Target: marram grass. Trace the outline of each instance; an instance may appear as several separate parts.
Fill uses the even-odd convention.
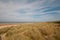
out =
[[[27,24],[23,23],[16,26],[13,26],[0,29],[0,40],[60,40],[60,24],[58,23],[29,23],[31,24],[25,23]]]

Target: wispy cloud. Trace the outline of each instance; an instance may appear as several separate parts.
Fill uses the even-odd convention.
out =
[[[0,21],[16,21],[20,22],[23,21],[21,22],[26,21],[26,22],[29,21],[33,21],[31,22],[35,21],[33,22],[37,21],[41,22],[46,21],[51,21],[60,20],[60,15],[59,17],[60,13],[60,3],[59,5],[60,1],[60,0],[56,1],[58,0],[0,0]]]

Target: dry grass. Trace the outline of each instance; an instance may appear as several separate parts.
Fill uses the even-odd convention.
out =
[[[25,23],[15,26],[8,27],[1,29],[0,30],[1,39],[4,40],[60,40],[60,24],[58,23],[33,23],[27,24],[29,23]]]

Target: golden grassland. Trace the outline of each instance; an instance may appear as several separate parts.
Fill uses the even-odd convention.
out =
[[[41,23],[22,23],[16,26],[7,27],[3,28],[0,29],[0,40],[60,40],[60,23],[56,23],[48,22],[43,22]]]

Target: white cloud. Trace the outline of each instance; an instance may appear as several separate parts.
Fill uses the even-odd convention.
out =
[[[34,16],[34,15],[43,15],[43,14],[46,14],[50,12],[47,12],[46,13],[42,11],[47,10],[47,8],[46,7],[48,7],[51,6],[51,3],[53,3],[55,0],[37,0],[33,2],[30,2],[30,3],[27,2],[28,0],[20,0],[21,2],[19,2],[19,0],[11,1],[10,0],[7,0],[5,1],[3,0],[3,1],[0,1],[0,21],[2,21],[2,20],[5,21],[8,20],[8,21],[33,21],[36,20],[36,18],[34,18],[32,16]],[[42,16],[41,19],[38,18],[38,20],[37,21],[40,20],[41,21],[41,20],[44,20],[44,17],[46,19],[47,16],[47,21],[49,18],[52,18],[53,19],[53,16],[50,15],[51,17],[48,17],[49,15]],[[22,9],[26,11],[26,13],[23,13],[23,14],[19,12],[16,12],[17,10],[19,11],[20,10]],[[39,9],[40,11],[37,12],[37,11],[35,12],[34,10]],[[43,9],[43,8],[46,8],[46,9]],[[46,2],[48,2],[47,4]],[[4,18],[5,20],[3,20]],[[4,1],[4,2],[3,1]],[[54,5],[55,6],[55,5]],[[53,11],[52,11],[53,12]],[[59,12],[60,13],[60,12]]]

